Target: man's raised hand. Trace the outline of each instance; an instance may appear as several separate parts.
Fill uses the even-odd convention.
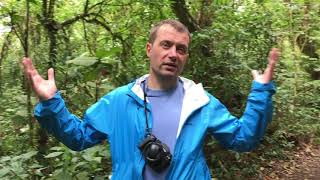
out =
[[[39,98],[41,100],[47,100],[53,97],[57,91],[57,88],[55,82],[54,76],[54,72],[53,68],[50,68],[48,71],[48,80],[43,79],[39,74],[38,72],[34,67],[30,58],[23,58],[22,65],[23,63],[24,68],[24,72],[31,85],[33,90]]]
[[[274,69],[276,64],[278,60],[280,55],[280,51],[276,48],[272,48],[270,52],[269,53],[268,61],[268,65],[263,74],[258,74],[260,73],[256,70],[253,70],[252,73],[254,80],[258,82],[263,84],[268,83],[272,80],[273,76]]]

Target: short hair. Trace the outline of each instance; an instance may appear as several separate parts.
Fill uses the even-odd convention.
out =
[[[187,33],[189,37],[190,42],[191,41],[191,37],[190,33],[188,29],[185,25],[178,21],[177,20],[167,19],[168,20],[163,20],[156,24],[151,28],[148,42],[152,44],[153,44],[157,36],[157,32],[160,27],[164,25],[169,25],[173,27],[176,30],[181,33]]]

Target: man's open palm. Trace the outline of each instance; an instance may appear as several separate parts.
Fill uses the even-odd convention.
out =
[[[38,72],[34,67],[32,63],[31,59],[27,58],[23,58],[23,61],[22,61],[24,68],[24,72],[30,83],[33,89],[36,94],[40,99],[41,100],[47,100],[53,97],[57,91],[57,88],[55,82],[54,75],[54,71],[51,67],[48,71],[48,80],[43,79],[39,74]]]
[[[279,50],[276,48],[272,48],[270,52],[269,53],[268,61],[268,65],[263,74],[259,74],[257,70],[253,70],[252,73],[254,80],[258,82],[263,84],[268,83],[272,80],[273,76],[274,69],[277,62],[279,58],[280,54]]]

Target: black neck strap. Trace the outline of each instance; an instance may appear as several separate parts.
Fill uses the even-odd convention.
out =
[[[148,123],[148,119],[147,104],[147,99],[146,101],[147,96],[146,89],[146,85],[147,81],[145,81],[143,82],[143,86],[144,102],[144,108],[146,123],[146,132],[147,134],[145,135],[151,135],[151,127],[150,129]]]

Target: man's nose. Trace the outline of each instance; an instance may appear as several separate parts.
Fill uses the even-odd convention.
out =
[[[173,60],[176,60],[177,56],[177,54],[176,47],[174,46],[172,46],[169,51],[169,58]]]

